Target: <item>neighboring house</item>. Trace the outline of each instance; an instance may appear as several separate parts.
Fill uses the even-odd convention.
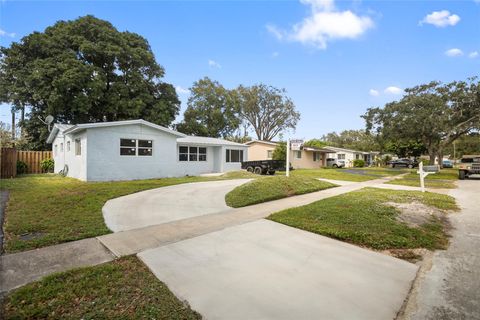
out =
[[[166,177],[174,177],[241,170],[241,161],[246,160],[248,147],[242,144],[214,138],[190,136],[143,120],[130,120],[126,121],[91,123],[73,125],[55,124],[46,142],[52,143],[53,157],[55,161],[55,173],[65,170],[67,176],[87,181],[133,180]]]
[[[301,146],[300,150],[290,150],[290,162],[293,168],[299,169],[300,168],[315,168],[324,167],[326,164],[327,153],[334,151],[326,148],[314,148]],[[277,145],[277,142],[255,140],[245,143],[248,147],[248,161],[261,160],[268,160],[272,159],[274,149]]]
[[[334,147],[328,146],[327,148],[335,152],[328,153],[328,158],[334,158],[344,162],[346,167],[353,167],[353,161],[360,159],[365,161],[365,166],[371,165],[379,154],[379,152],[365,152],[356,150]]]
[[[248,147],[248,161],[261,160],[271,160],[273,156],[273,152],[276,147],[277,143],[276,142],[256,140],[252,140],[245,143]]]
[[[326,161],[328,153],[331,152],[330,147],[321,148],[317,148],[301,146],[300,150],[291,150],[290,159],[291,166],[296,169],[313,169],[327,166],[326,165]]]

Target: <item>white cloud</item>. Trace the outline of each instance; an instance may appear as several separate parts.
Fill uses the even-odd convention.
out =
[[[15,33],[11,33],[4,31],[6,30],[0,29],[0,37],[6,36],[7,37],[15,37],[16,34]]]
[[[375,25],[373,21],[369,16],[359,16],[349,10],[343,11],[336,10],[333,0],[301,0],[302,4],[311,6],[311,14],[298,23],[294,25],[291,31],[284,31],[272,25],[267,25],[267,30],[279,40],[288,39],[286,40],[299,42],[305,45],[313,46],[319,49],[326,49],[328,41],[339,39],[354,39],[359,37]]]
[[[449,56],[450,57],[456,57],[461,56],[463,55],[463,51],[461,49],[455,48],[453,48],[446,51],[445,50],[445,55]]]
[[[176,86],[175,89],[177,93],[177,94],[181,95],[185,95],[190,94],[190,90],[182,87],[180,86]]]
[[[283,31],[278,29],[276,26],[268,24],[266,27],[267,31],[273,35],[273,36],[279,40],[283,40],[285,36]]]
[[[470,52],[468,56],[470,57],[468,58],[477,58],[479,56],[479,52],[477,51],[472,51],[474,52]]]
[[[276,51],[272,53],[272,57],[275,58],[276,58],[280,55],[279,52]]]
[[[370,95],[373,96],[378,96],[380,95],[379,91],[374,89],[370,89],[369,92]]]
[[[455,14],[451,14],[448,10],[444,10],[440,11],[435,11],[428,15],[424,17],[424,19],[420,21],[420,25],[427,24],[431,24],[437,27],[442,27],[453,26],[457,24],[460,20],[459,16]]]
[[[208,60],[208,65],[213,68],[221,68],[221,65],[217,62],[213,60]]]
[[[384,91],[385,94],[389,94],[398,95],[403,93],[403,89],[400,88],[395,86],[388,86]]]

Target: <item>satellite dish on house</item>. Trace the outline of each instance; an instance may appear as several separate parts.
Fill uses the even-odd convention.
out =
[[[39,115],[38,118],[40,121],[48,126],[48,131],[50,132],[51,130],[50,126],[54,120],[54,117],[52,115],[48,115],[45,119],[42,119]]]
[[[46,124],[49,125],[54,121],[54,117],[52,115],[48,115],[45,119]]]

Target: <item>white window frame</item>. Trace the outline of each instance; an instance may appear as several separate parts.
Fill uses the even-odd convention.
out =
[[[274,150],[267,150],[267,159],[271,159],[273,158],[273,154]]]
[[[79,138],[75,139],[75,155],[77,156],[81,156],[82,153],[81,140],[82,139]]]
[[[119,156],[124,157],[149,157],[153,156],[154,149],[153,144],[154,146],[154,141],[151,139],[146,139],[126,138],[120,138],[119,141],[119,150],[121,153],[121,149],[135,149],[135,154],[129,155],[123,155],[119,153]],[[128,140],[135,141],[135,146],[122,146],[121,143],[122,140]],[[147,141],[151,143],[151,147],[140,147],[140,141]],[[139,149],[149,149],[151,150],[151,154],[139,154]]]
[[[207,162],[208,160],[208,147],[206,146],[194,145],[178,145],[177,152],[177,162]],[[187,156],[187,160],[180,160],[180,155],[182,154]],[[187,152],[180,152],[180,148],[183,148],[181,147],[187,148]],[[195,160],[190,160],[190,155],[196,155]],[[195,153],[191,153],[191,148],[196,148],[197,151]],[[205,149],[205,152],[203,153],[200,152],[200,149]],[[203,157],[204,155],[204,160],[200,160],[202,155]]]
[[[70,152],[71,148],[70,147],[70,141],[67,141],[66,151],[69,152]]]
[[[244,150],[242,149],[224,149],[226,150],[225,157],[225,162],[228,163],[239,163],[243,162],[244,156]],[[238,151],[239,153],[239,161],[232,161],[232,151]],[[227,154],[228,152],[228,156],[227,158]]]
[[[321,152],[314,151],[313,154],[313,161],[316,162],[320,162],[322,157],[321,156]]]
[[[301,150],[298,150],[294,151],[294,153],[295,159],[300,160],[302,157],[302,152]]]
[[[340,160],[345,160],[346,158],[346,154],[342,153],[344,154],[337,154],[337,159]]]

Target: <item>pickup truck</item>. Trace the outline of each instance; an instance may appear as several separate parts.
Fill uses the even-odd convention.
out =
[[[253,173],[263,175],[267,174],[274,175],[276,170],[285,170],[286,166],[285,165],[285,161],[279,160],[259,160],[255,161],[243,161],[241,164],[241,168]]]
[[[459,180],[463,180],[471,175],[480,175],[480,155],[464,155],[462,158],[458,167],[459,169]]]

